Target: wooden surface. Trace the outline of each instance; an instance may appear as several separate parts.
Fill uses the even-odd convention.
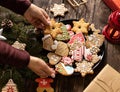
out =
[[[86,21],[90,23],[94,23],[96,28],[98,28],[102,30],[103,28],[107,23],[108,17],[111,12],[111,10],[106,6],[102,0],[87,0],[89,1],[85,4],[78,7],[74,8],[66,1],[68,0],[33,0],[33,3],[42,8],[46,10],[50,17],[52,18],[54,17],[52,13],[49,11],[51,6],[52,8],[54,3],[55,3],[59,4],[64,3],[66,8],[68,8],[69,12],[65,14],[65,17],[55,17],[56,21],[59,21],[69,19],[76,19],[85,18]],[[119,72],[120,72],[120,47],[119,45],[115,45],[110,43],[106,41],[105,42],[105,53],[103,61],[99,64],[99,66],[93,71],[96,72],[92,75],[88,75],[84,78],[83,78],[79,75],[75,75],[67,77],[61,76],[62,75],[57,75],[54,81],[53,88],[54,86],[55,92],[83,92],[84,89],[100,71],[104,66],[105,64],[109,64]],[[81,0],[77,0],[75,1],[81,2]]]
[[[60,4],[64,2],[66,9],[67,7],[69,12],[65,14],[65,17],[55,17],[56,22],[57,21],[60,21],[70,19],[78,19],[83,18],[87,21],[85,22],[94,23],[95,25],[95,27],[101,30],[102,30],[105,25],[107,24],[108,16],[110,15],[111,11],[103,2],[102,0],[87,0],[89,1],[85,4],[78,7],[74,8],[66,1],[68,0],[32,0],[33,3],[42,8],[45,9],[48,14],[49,14],[50,18],[54,18],[53,14],[50,11],[50,7],[53,7],[54,3]],[[95,68],[94,73],[93,75],[88,75],[84,78],[81,77],[81,75],[75,75],[67,77],[60,75],[56,75],[56,78],[54,80],[54,84],[53,82],[52,86],[55,90],[55,92],[83,92],[84,89],[100,71],[105,65],[105,64],[109,64],[119,72],[120,72],[120,45],[118,45],[112,44],[105,40],[105,53],[103,61],[99,64],[99,66]],[[36,88],[36,85],[34,85],[34,81],[28,80],[26,80],[25,83],[26,83],[25,88],[26,88],[25,92],[35,92]],[[76,0],[77,2],[81,2],[81,0]]]

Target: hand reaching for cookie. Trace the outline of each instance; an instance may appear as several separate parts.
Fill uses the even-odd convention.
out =
[[[31,5],[26,11],[24,14],[24,16],[31,24],[37,28],[44,29],[46,25],[47,27],[49,25],[49,21],[50,19],[48,15],[43,9],[38,7],[33,4],[31,4]]]
[[[34,72],[39,76],[42,78],[47,78],[45,77],[51,76],[53,79],[55,76],[55,71],[46,64],[42,59],[32,56],[30,56],[30,61],[28,65],[28,68],[32,70]]]

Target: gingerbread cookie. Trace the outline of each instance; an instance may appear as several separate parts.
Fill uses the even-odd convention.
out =
[[[25,50],[26,44],[25,43],[21,43],[17,41],[16,41],[12,44],[12,48],[13,47],[20,50]]]
[[[70,38],[70,36],[65,25],[63,24],[61,27],[62,33],[57,35],[55,39],[59,41],[68,41]]]
[[[90,49],[85,48],[84,55],[85,60],[90,61],[92,61],[93,57],[91,56],[93,56],[90,50]]]
[[[58,41],[56,40],[54,40],[52,47],[51,45],[52,50],[56,50],[57,49]]]
[[[43,47],[45,50],[52,51],[51,45],[52,47],[53,43],[53,40],[50,34],[46,35],[42,38],[43,43]],[[48,44],[49,44],[49,45],[48,46]]]
[[[49,58],[49,63],[52,65],[54,65],[58,63],[61,59],[61,56],[59,56],[54,53],[51,53],[51,52],[47,54],[48,60]]]
[[[44,29],[44,34],[52,34],[50,35],[54,38],[56,38],[57,34],[61,34],[62,32],[61,28],[62,24],[63,23],[59,23],[57,22],[53,19],[51,19],[50,24],[50,26],[47,26],[45,30]]]
[[[54,90],[51,86],[50,83],[54,82],[53,81],[53,79],[51,78],[37,78],[35,81],[39,83],[37,88],[37,92],[46,92],[44,91],[49,92],[54,92]]]
[[[69,65],[65,66],[63,63],[59,62],[56,66],[55,64],[55,70],[59,73],[65,76],[68,76],[73,74],[74,72],[74,68],[71,66],[67,66]]]
[[[84,46],[81,46],[81,47],[73,51],[72,56],[71,58],[76,61],[78,62],[82,61],[84,53]]]
[[[95,65],[93,63],[89,62],[88,62],[85,60],[81,61],[83,62],[78,62],[74,63],[76,64],[75,72],[80,72],[83,78],[86,74],[93,74],[92,66]]]
[[[75,61],[69,57],[62,57],[61,62],[63,62],[65,66],[66,65],[73,65],[71,64]]]
[[[69,11],[68,10],[67,7],[66,9],[64,4],[54,4],[54,7],[50,9],[51,13],[52,11],[54,15],[54,17],[59,16],[64,16],[65,12]]]
[[[57,49],[55,51],[56,54],[62,56],[68,56],[69,51],[68,47],[66,43],[62,42],[59,41],[57,47]]]
[[[100,33],[101,31],[100,30],[95,28],[94,24],[91,24],[89,27],[92,32],[93,30],[93,33]]]
[[[76,34],[80,32],[84,33],[85,34],[89,33],[88,32],[89,23],[86,23],[83,18],[78,21],[73,21],[73,28],[71,30],[75,32]]]
[[[105,37],[104,39],[104,35],[95,33],[93,34],[92,34],[88,36],[86,36],[86,46],[88,47],[95,46],[99,47],[103,44]]]

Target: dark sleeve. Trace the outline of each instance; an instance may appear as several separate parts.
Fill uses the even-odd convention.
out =
[[[17,49],[2,41],[0,41],[0,64],[6,64],[17,67],[18,68],[26,67],[28,64],[30,60],[30,56],[26,51],[20,50]]]
[[[28,8],[31,4],[32,3],[28,0],[0,0],[0,5],[11,10],[16,13],[23,15]]]

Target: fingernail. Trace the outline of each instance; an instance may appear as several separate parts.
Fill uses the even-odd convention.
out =
[[[55,74],[52,73],[51,76],[53,78],[55,78]]]

